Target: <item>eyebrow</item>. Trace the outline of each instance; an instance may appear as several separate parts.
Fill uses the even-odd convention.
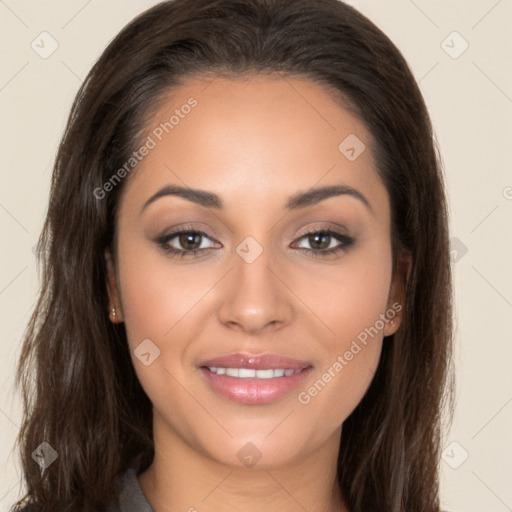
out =
[[[346,195],[358,199],[373,213],[373,209],[369,202],[363,194],[357,190],[349,186],[343,185],[333,185],[318,188],[314,188],[291,196],[285,206],[286,209],[295,210],[304,208],[315,205],[324,200],[331,197]],[[224,205],[223,201],[217,194],[207,191],[174,185],[167,185],[158,191],[147,200],[142,207],[140,214],[152,203],[158,199],[167,196],[178,196],[205,207],[217,209],[223,209]]]

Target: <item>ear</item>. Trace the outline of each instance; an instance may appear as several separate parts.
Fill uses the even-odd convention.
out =
[[[394,311],[395,315],[392,319],[389,314],[386,314],[387,319],[384,331],[384,336],[389,336],[395,333],[399,328],[402,322],[405,306],[406,288],[412,269],[412,265],[413,261],[411,253],[408,251],[403,253],[398,257],[392,278],[392,281],[388,298],[387,311]]]
[[[118,323],[123,321],[123,315],[120,297],[113,258],[110,249],[107,249],[104,256],[105,258],[107,273],[107,289],[109,296],[109,317],[112,323]],[[115,316],[113,311],[115,308]]]

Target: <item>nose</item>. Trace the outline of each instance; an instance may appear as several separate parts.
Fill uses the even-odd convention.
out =
[[[221,293],[221,305],[218,311],[219,320],[228,327],[252,334],[256,334],[262,331],[270,331],[278,329],[292,321],[295,311],[293,301],[294,295],[286,285],[286,276],[269,251],[263,250],[260,255],[253,261],[249,258],[244,258],[242,253],[233,253],[233,267],[224,281]]]

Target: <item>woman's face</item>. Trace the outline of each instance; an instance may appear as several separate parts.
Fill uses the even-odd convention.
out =
[[[119,319],[124,321],[136,373],[154,408],[154,435],[168,443],[183,443],[208,458],[230,465],[277,466],[337,445],[342,424],[359,403],[376,372],[384,336],[394,333],[400,324],[401,287],[392,274],[389,196],[376,170],[370,150],[370,134],[362,123],[335,102],[324,88],[310,81],[254,76],[248,81],[232,81],[218,77],[212,83],[191,79],[174,91],[148,124],[143,148],[137,148],[138,165],[130,172],[121,198],[118,221],[118,259],[113,268],[109,255],[109,290]]]

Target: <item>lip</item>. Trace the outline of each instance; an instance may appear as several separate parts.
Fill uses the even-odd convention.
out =
[[[200,363],[200,371],[213,391],[230,400],[238,403],[252,405],[261,405],[274,402],[282,398],[300,385],[313,368],[309,362],[272,354],[253,355],[244,353],[236,353],[209,359]],[[292,369],[301,371],[290,376],[275,377],[269,379],[247,378],[239,378],[212,373],[207,367],[247,368],[252,369]]]

